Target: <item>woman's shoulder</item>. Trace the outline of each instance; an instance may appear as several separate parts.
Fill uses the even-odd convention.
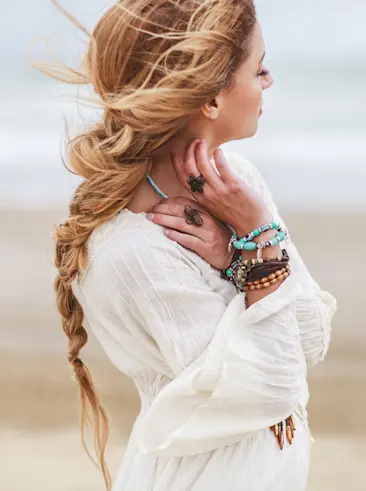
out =
[[[107,275],[107,264],[120,273],[119,268],[124,265],[131,265],[131,268],[146,267],[146,261],[157,264],[178,262],[184,267],[190,268],[197,272],[204,267],[205,261],[194,252],[184,248],[164,235],[164,227],[149,221],[146,217],[146,212],[135,213],[125,207],[111,219],[94,230],[87,243],[87,251],[88,255],[86,268],[79,278],[79,283],[83,283],[90,270],[98,269],[98,277],[103,269]]]
[[[150,222],[146,218],[146,212],[135,213],[126,208],[121,210],[112,218],[106,222],[94,229],[88,241],[88,252],[90,257],[92,257],[105,247],[108,243],[117,237],[123,236],[127,234],[139,235],[139,232],[146,234],[146,232],[149,227]]]

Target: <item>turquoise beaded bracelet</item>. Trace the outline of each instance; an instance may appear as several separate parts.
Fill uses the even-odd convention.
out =
[[[246,236],[240,239],[239,240],[236,233],[233,234],[230,240],[229,245],[229,250],[230,252],[233,246],[239,250],[253,251],[259,249],[261,249],[272,246],[276,246],[286,238],[287,232],[281,228],[280,224],[276,222],[271,222],[260,227],[254,230]],[[257,243],[252,240],[259,235],[264,232],[269,230],[274,229],[278,231],[278,233],[275,238],[268,240],[270,241],[261,242]]]

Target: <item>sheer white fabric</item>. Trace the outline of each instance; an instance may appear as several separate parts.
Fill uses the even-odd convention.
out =
[[[144,213],[136,214],[125,209],[112,220],[95,231],[88,244],[89,259],[87,270],[72,286],[83,307],[87,322],[114,364],[133,379],[141,397],[141,411],[136,421],[112,491],[206,491],[214,489],[237,491],[304,491],[306,487],[310,455],[310,435],[307,422],[308,389],[306,379],[307,365],[314,365],[325,357],[329,344],[332,317],[336,310],[336,300],[328,293],[321,290],[308,271],[290,237],[284,245],[291,257],[292,275],[273,293],[245,310],[244,294],[237,292],[232,284],[220,278],[220,273],[196,254],[164,236],[162,227],[147,220]],[[225,152],[232,170],[261,194],[275,218],[284,223],[258,170],[241,156]],[[294,442],[281,451],[269,427],[285,418],[294,413],[297,426]]]

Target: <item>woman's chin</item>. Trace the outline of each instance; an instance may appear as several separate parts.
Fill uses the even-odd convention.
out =
[[[248,139],[246,138],[251,138],[255,136],[258,130],[258,121],[251,130],[252,131],[247,131],[246,136],[245,134],[244,138]]]
[[[255,136],[258,130],[258,121],[254,123],[252,128],[245,128],[241,133],[234,136],[225,142],[233,141],[236,141],[246,139],[253,138],[251,137]]]

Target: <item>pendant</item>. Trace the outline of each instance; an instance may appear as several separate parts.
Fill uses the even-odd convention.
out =
[[[296,428],[293,416],[291,415],[290,417],[286,418],[285,422],[281,422],[275,425],[270,427],[274,434],[277,439],[279,446],[282,451],[284,445],[285,433],[287,440],[291,445],[294,438]]]

